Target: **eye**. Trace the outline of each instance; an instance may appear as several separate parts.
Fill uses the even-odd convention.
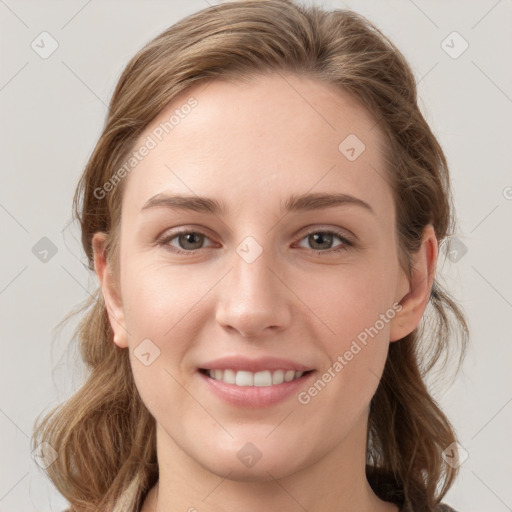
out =
[[[305,241],[310,244],[313,252],[320,255],[336,253],[347,250],[354,245],[352,241],[346,237],[344,233],[330,230],[318,230],[311,231],[299,241]],[[209,239],[205,234],[199,231],[183,231],[171,233],[161,238],[157,243],[170,249],[173,253],[188,255],[193,255],[197,251],[203,248],[204,241]],[[342,242],[338,246],[332,247],[333,242],[336,238]]]
[[[310,244],[315,253],[323,255],[325,253],[330,254],[342,251],[348,250],[349,247],[353,246],[353,242],[346,237],[344,233],[328,230],[319,230],[315,231],[311,231],[300,241],[306,240],[306,242]],[[343,242],[334,248],[331,248],[334,238],[337,238]]]
[[[186,255],[194,254],[196,250],[202,249],[203,240],[209,240],[206,235],[198,231],[181,231],[170,234],[162,238],[158,243],[160,245],[172,247],[172,251],[179,254],[188,254]],[[176,242],[173,242],[176,238]]]

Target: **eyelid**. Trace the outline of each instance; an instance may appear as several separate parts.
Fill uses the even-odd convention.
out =
[[[313,233],[320,232],[328,232],[354,243],[356,242],[357,238],[352,232],[347,229],[336,226],[320,225],[314,225],[310,226],[307,226],[304,228],[305,232],[302,236],[303,237]]]
[[[192,225],[179,226],[174,228],[167,228],[160,234],[156,238],[156,244],[164,240],[168,240],[173,238],[182,234],[186,234],[191,233],[201,234],[210,239],[213,239],[214,237],[211,231],[207,228],[201,226],[197,226],[192,224]]]

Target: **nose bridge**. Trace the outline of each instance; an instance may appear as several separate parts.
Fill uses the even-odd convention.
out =
[[[277,270],[273,250],[269,247],[263,247],[255,238],[248,236],[237,247],[231,261],[232,269],[224,285],[217,309],[217,321],[225,327],[231,327],[237,330],[245,337],[256,336],[260,334],[267,328],[278,329],[283,328],[288,321],[290,316],[287,301],[286,289],[276,276]]]

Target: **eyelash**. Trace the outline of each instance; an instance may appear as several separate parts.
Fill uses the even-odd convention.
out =
[[[320,250],[310,249],[316,254],[321,256],[337,254],[341,252],[345,251],[354,246],[354,243],[341,232],[330,230],[320,230],[313,230],[305,234],[299,241],[299,242],[311,235],[320,233],[324,234],[333,235],[339,238],[343,243],[338,246],[337,248],[324,250]],[[184,230],[175,232],[164,237],[157,241],[158,246],[172,247],[171,251],[176,254],[181,254],[189,256],[194,255],[202,249],[198,249],[190,251],[185,251],[170,245],[169,243],[174,239],[181,235],[190,234],[199,234],[209,239],[209,237],[203,232],[196,230]]]

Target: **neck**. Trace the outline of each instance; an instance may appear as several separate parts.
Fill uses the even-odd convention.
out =
[[[366,455],[366,427],[367,415],[361,421],[335,450],[330,451],[309,466],[280,479],[273,479],[269,471],[266,481],[238,481],[230,479],[228,475],[217,475],[199,464],[177,446],[165,431],[157,423],[157,453],[159,464],[159,481],[148,495],[141,512],[171,512],[178,511],[201,512],[239,512],[259,512],[263,510],[285,512],[303,510],[310,512],[398,512],[398,507],[391,503],[382,501],[375,495],[367,481],[365,473]]]

